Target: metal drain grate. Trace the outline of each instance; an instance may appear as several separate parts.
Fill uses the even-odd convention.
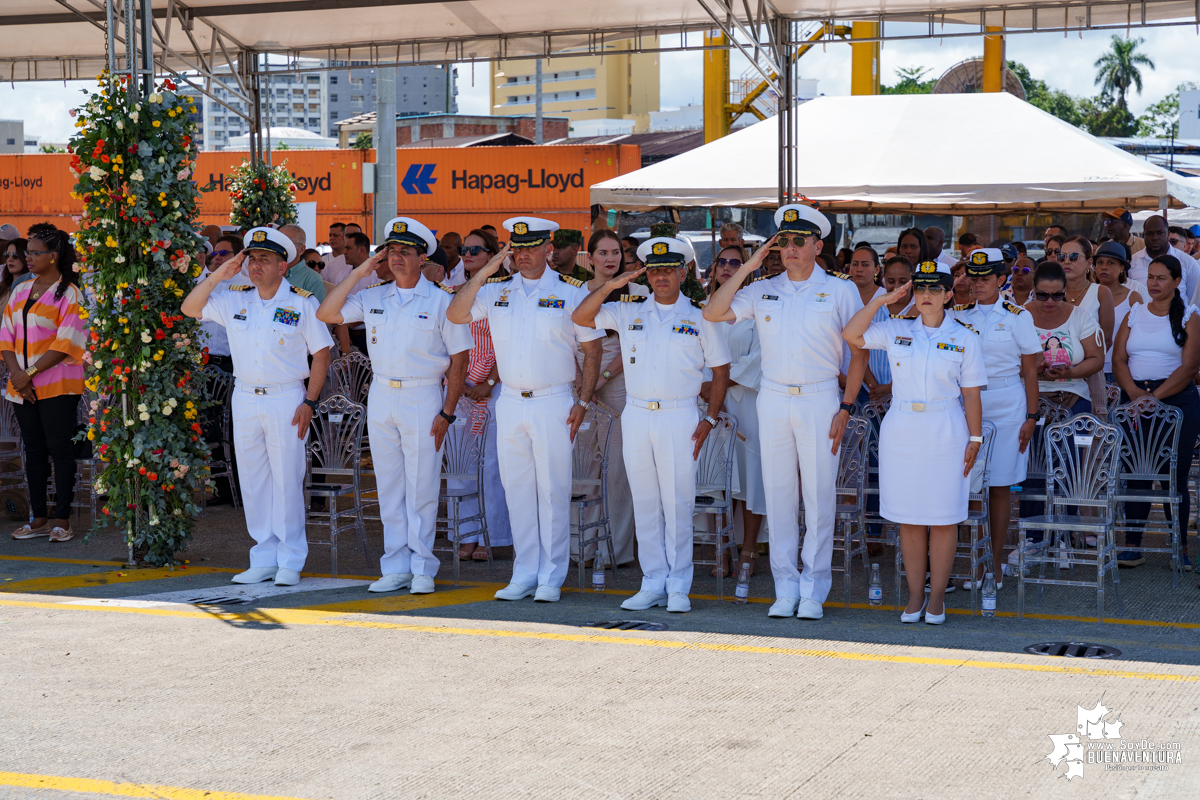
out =
[[[653,622],[637,620],[609,620],[585,623],[582,627],[599,628],[609,630],[618,630],[625,631],[629,630],[662,631],[668,629],[668,625],[660,622]]]
[[[1102,659],[1120,657],[1122,651],[1110,646],[1084,642],[1051,642],[1031,645],[1024,648],[1025,652],[1035,655],[1072,658]]]
[[[237,595],[222,597],[206,597],[186,601],[190,604],[201,606],[214,605],[241,605],[250,603],[250,598]]]

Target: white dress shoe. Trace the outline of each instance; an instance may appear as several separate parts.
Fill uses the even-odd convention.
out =
[[[814,620],[823,618],[823,607],[821,603],[809,598],[804,598],[799,601],[798,608],[796,614],[797,618]]]
[[[938,625],[944,623],[946,616],[946,610],[943,605],[943,612],[939,615],[935,615],[927,611],[924,616],[924,620],[927,624]]]
[[[690,599],[686,593],[670,593],[668,598],[667,607],[667,611],[675,613],[686,613],[691,611]]]
[[[299,572],[281,567],[276,574],[275,579],[275,585],[280,586],[292,586],[297,585],[300,581],[300,577]]]
[[[495,593],[494,597],[498,600],[506,600],[513,601],[532,596],[536,590],[536,586],[528,586],[512,583]]]
[[[278,567],[260,567],[258,568],[251,568],[234,576],[231,582],[239,584],[252,584],[274,579],[278,571]]]
[[[392,573],[383,576],[368,587],[368,592],[376,593],[391,592],[410,586],[413,580],[413,573]]]
[[[768,617],[782,618],[795,616],[800,601],[799,598],[794,598],[786,597],[777,599],[772,605],[768,612]]]
[[[965,591],[970,591],[973,583],[975,589],[982,589],[984,581],[981,579],[976,581],[972,581],[970,580],[964,581],[961,588]],[[1003,585],[1002,581],[996,584],[997,591],[998,590],[1002,589]]]
[[[656,607],[660,607],[668,605],[668,597],[664,594],[659,594],[646,590],[641,590],[621,603],[621,608],[625,610],[638,611],[647,610]]]
[[[561,595],[561,590],[557,588],[546,585],[539,585],[536,590],[534,597],[535,602],[559,602]]]
[[[417,575],[412,578],[410,594],[429,594],[435,592],[435,579],[431,576],[421,575]]]
[[[927,600],[927,598],[919,611],[914,613],[902,612],[900,619],[901,623],[914,623],[920,621],[925,612]]]

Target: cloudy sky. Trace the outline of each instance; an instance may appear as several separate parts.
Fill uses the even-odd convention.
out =
[[[1012,35],[1008,41],[1008,59],[1023,62],[1035,77],[1079,97],[1096,94],[1094,61],[1106,50],[1112,34],[1095,32],[1065,36],[1058,34]],[[1200,80],[1200,64],[1196,57],[1200,43],[1195,26],[1134,30],[1133,34],[1144,39],[1143,50],[1156,62],[1157,70],[1144,70],[1144,93],[1129,97],[1130,108],[1136,115],[1174,90],[1182,82]],[[58,142],[67,141],[73,128],[67,110],[81,102],[83,83],[0,84],[0,119],[24,119],[26,134]],[[926,67],[934,78],[962,60],[982,54],[982,41],[978,37],[886,43],[882,51],[882,82],[894,84],[897,67]],[[669,108],[702,102],[702,53],[696,52],[660,55],[662,108]],[[849,46],[831,43],[823,50],[814,48],[800,62],[801,77],[820,79],[819,91],[830,96],[849,93],[850,71]],[[461,113],[488,114],[487,66],[482,64],[474,65],[474,87],[471,78],[472,65],[462,64],[459,70],[459,106]],[[735,51],[730,71],[735,77],[748,68],[747,62]],[[903,26],[892,24],[888,31],[898,33]],[[678,37],[668,37],[663,44],[678,43]]]

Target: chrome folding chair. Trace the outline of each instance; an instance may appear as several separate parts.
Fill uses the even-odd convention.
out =
[[[234,508],[241,506],[239,492],[233,466],[233,448],[231,414],[232,396],[234,385],[234,376],[215,366],[211,365],[202,368],[201,373],[204,379],[202,398],[215,404],[202,413],[215,415],[219,438],[218,442],[210,443],[209,472],[206,484],[210,484],[217,478],[223,477],[227,479],[231,490],[231,501]],[[206,508],[207,492],[203,486],[201,492],[201,509]]]
[[[1107,408],[1107,420],[1111,423],[1113,420],[1113,412],[1120,403],[1121,395],[1121,390],[1118,385],[1110,383],[1105,383],[1105,389]]]
[[[865,519],[869,531],[872,526],[878,526],[882,536],[878,539],[878,543],[896,547],[896,558],[899,558],[898,526],[883,518],[880,513],[879,466],[879,454],[880,432],[882,421],[890,407],[892,397],[889,396],[879,401],[871,401],[861,404],[859,413],[868,423],[865,439],[867,462],[865,493],[866,498]],[[897,571],[894,576],[894,588],[895,602],[899,604],[901,595],[901,575]]]
[[[1023,618],[1026,583],[1039,586],[1038,603],[1041,607],[1045,585],[1096,587],[1098,622],[1104,619],[1105,570],[1110,570],[1119,613],[1125,612],[1120,590],[1115,540],[1115,501],[1120,463],[1121,431],[1115,426],[1106,424],[1092,414],[1081,414],[1048,427],[1044,432],[1048,474],[1046,489],[1048,514],[1020,519],[1019,524],[1018,617]],[[1096,581],[1045,578],[1045,566],[1065,559],[1072,568],[1076,565],[1096,568]],[[1027,533],[1033,529],[1055,538],[1055,546],[1026,553]],[[1075,536],[1091,533],[1096,536],[1096,549],[1075,546]],[[1072,507],[1096,509],[1097,517],[1068,512]],[[1038,566],[1038,577],[1025,577],[1026,568]]]
[[[352,401],[363,405],[367,405],[370,384],[373,378],[371,362],[366,355],[356,350],[350,352],[331,361],[331,372],[335,387],[335,393],[340,394]]]
[[[700,557],[692,560],[698,565],[722,565],[725,551],[729,551],[731,559],[737,557],[737,546],[734,539],[733,494],[732,474],[735,457],[734,448],[737,431],[737,419],[731,414],[721,411],[717,427],[710,432],[701,449],[697,463],[696,490],[694,514],[712,515],[716,531],[709,531],[693,527],[693,544],[700,546]],[[715,549],[714,561],[703,559],[703,547],[711,544]],[[718,570],[718,598],[723,599],[724,570]]]
[[[613,566],[613,580],[617,580],[617,567],[609,516],[607,479],[613,428],[616,420],[616,414],[601,402],[593,400],[575,437],[572,454],[571,535],[578,562],[578,584],[581,591],[584,587],[585,563],[589,546],[594,549],[592,558],[602,558],[599,548],[602,542],[607,549],[607,563]]]
[[[440,510],[436,525],[438,532],[444,534],[449,543],[448,547],[433,547],[434,552],[449,552],[451,557],[454,585],[459,586],[460,574],[459,553],[462,539],[467,536],[480,536],[488,557],[489,571],[495,569],[487,526],[485,498],[484,463],[488,427],[492,423],[490,411],[466,398],[460,398],[455,409],[455,422],[450,425],[443,441],[442,488],[439,497],[439,509],[445,507],[444,515]],[[473,525],[470,531],[462,531],[464,525]],[[475,513],[469,511],[470,505],[475,503]]]
[[[364,502],[361,486],[361,443],[366,414],[364,407],[339,394],[319,403],[313,418],[306,450],[306,471],[304,487],[306,514],[306,524],[327,527],[329,531],[329,541],[310,541],[311,543],[331,546],[331,572],[335,578],[338,574],[338,533],[354,529],[368,564],[372,561],[365,535],[363,516]],[[326,498],[326,511],[307,511],[311,497]],[[340,509],[338,503],[339,498],[351,498],[350,509]]]
[[[960,540],[956,553],[956,558],[967,557],[970,586],[970,608],[972,615],[977,609],[978,588],[974,584],[979,565],[985,565],[985,572],[992,570],[993,557],[990,526],[990,460],[996,433],[995,424],[984,420],[981,430],[983,441],[977,456],[975,469],[979,471],[981,482],[980,489],[969,494],[968,515],[963,524],[969,527],[971,541],[965,546]]]
[[[103,469],[102,463],[88,442],[91,455],[85,458],[76,458],[75,495],[72,500],[72,506],[75,510],[77,522],[81,520],[83,510],[88,509],[91,523],[99,521],[104,523],[103,527],[108,527],[108,517],[96,514],[100,495],[96,490],[96,481]],[[107,399],[90,392],[85,392],[80,398],[77,408],[76,426],[87,427],[91,416],[101,414],[108,403]]]
[[[870,422],[862,416],[852,416],[847,423],[840,447],[836,487],[835,527],[833,550],[842,554],[842,567],[833,567],[834,572],[841,571],[843,575],[844,607],[850,607],[850,597],[853,559],[856,555],[861,559],[864,573],[869,579],[866,533],[866,485],[868,464],[867,441]],[[801,520],[803,520],[803,502],[801,502]]]
[[[17,490],[25,492],[27,506],[29,501],[28,492],[27,474],[24,463],[23,448],[19,425],[15,413],[15,404],[6,400],[0,400],[0,488],[7,490]],[[0,377],[0,386],[7,382],[7,370]]]
[[[1178,408],[1164,404],[1151,396],[1147,395],[1113,409],[1110,422],[1121,431],[1120,470],[1116,501],[1118,510],[1116,528],[1118,532],[1140,531],[1144,534],[1166,534],[1169,547],[1124,546],[1120,549],[1144,553],[1170,553],[1173,588],[1178,586],[1181,573],[1180,545],[1182,534],[1186,533],[1188,521],[1179,519],[1182,495],[1176,481],[1176,470],[1183,413]],[[1169,518],[1162,521],[1126,519],[1127,503],[1161,504],[1169,512]]]
[[[1039,509],[1043,514],[1047,513],[1045,485],[1048,473],[1045,449],[1045,432],[1048,427],[1071,418],[1071,412],[1066,407],[1045,398],[1039,398],[1038,405],[1039,418],[1027,449],[1027,472],[1025,481],[1013,487],[1012,495],[1018,503],[1018,508],[1022,502],[1043,504]],[[1018,513],[1012,517],[1017,520],[1022,514]],[[1030,512],[1030,507],[1026,507],[1025,511]],[[995,576],[999,582],[1001,576]]]

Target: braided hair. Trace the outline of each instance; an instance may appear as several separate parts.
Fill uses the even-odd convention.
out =
[[[78,276],[74,269],[77,256],[68,234],[50,223],[39,223],[30,227],[28,233],[28,240],[36,239],[42,242],[53,252],[57,254],[55,265],[60,273],[61,279],[55,293],[55,299],[60,300],[65,293],[68,286],[73,285],[78,286]]]
[[[1180,294],[1178,287],[1176,287],[1171,300],[1168,313],[1172,335],[1176,345],[1182,348],[1188,339],[1188,335],[1182,319],[1187,308]],[[1158,263],[1167,269],[1172,279],[1177,281],[1181,279],[1182,269],[1179,260],[1174,256],[1168,254],[1155,258],[1151,263]]]

